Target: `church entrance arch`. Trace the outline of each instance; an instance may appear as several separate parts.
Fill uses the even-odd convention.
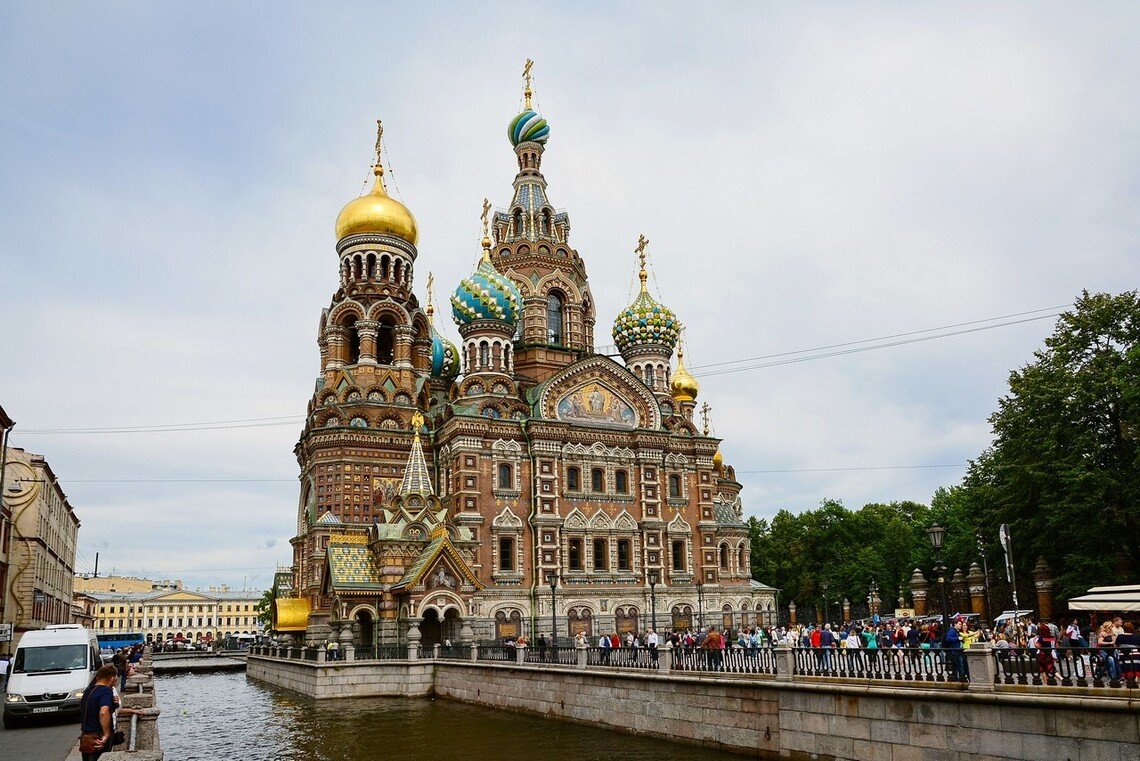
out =
[[[361,608],[355,612],[354,618],[355,624],[354,644],[360,646],[371,646],[375,641],[375,625],[372,613],[368,608]]]
[[[424,611],[422,619],[419,624],[419,628],[421,635],[421,646],[425,648],[431,647],[442,642],[442,622],[438,610],[433,607],[429,607]]]

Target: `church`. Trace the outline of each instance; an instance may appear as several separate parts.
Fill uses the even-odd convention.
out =
[[[386,192],[380,124],[372,190],[346,204],[335,221],[338,287],[318,323],[320,371],[295,453],[300,467],[300,494],[292,566],[275,575],[274,630],[309,642],[333,637],[365,646],[398,644],[417,637],[427,644],[556,634],[561,640],[576,635],[717,625],[735,628],[774,621],[776,590],[752,580],[739,485],[707,426],[694,420],[699,384],[684,366],[681,320],[647,288],[647,240],[636,244],[640,292],[612,321],[613,349],[595,347],[596,312],[585,260],[572,246],[568,213],[554,209],[540,165],[552,130],[533,107],[529,60],[524,71],[524,109],[509,122],[507,134],[519,167],[508,206],[493,213],[483,201],[483,236],[475,270],[455,287],[448,303],[461,340],[458,347],[441,333],[429,276],[422,306],[412,284],[419,258],[417,221],[409,209]]]

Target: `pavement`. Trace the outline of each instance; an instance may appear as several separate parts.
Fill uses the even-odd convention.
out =
[[[79,723],[77,715],[65,716],[37,717],[29,720],[25,726],[12,729],[0,729],[0,759],[15,761],[64,761],[72,749],[76,747],[79,733]]]

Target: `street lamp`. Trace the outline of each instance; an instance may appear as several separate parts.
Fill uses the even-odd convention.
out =
[[[655,587],[659,580],[658,573],[657,571],[650,571],[648,575],[648,579],[651,590],[652,627],[652,631],[656,632],[657,627],[656,618],[656,610]]]
[[[826,580],[820,583],[824,598],[824,622],[825,624],[829,623],[829,611],[827,595],[829,587],[829,584]]]
[[[557,573],[549,573],[546,578],[547,582],[550,586],[551,594],[552,640],[551,645],[556,647],[557,637],[556,602]]]
[[[703,629],[703,584],[699,580],[696,584],[698,599],[698,627]]]
[[[936,554],[936,571],[938,575],[937,579],[939,586],[942,611],[942,635],[945,639],[949,626],[948,607],[945,586],[945,567],[942,563],[941,551],[945,535],[945,529],[936,523],[926,530]]]

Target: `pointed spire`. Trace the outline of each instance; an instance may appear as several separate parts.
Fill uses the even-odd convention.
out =
[[[400,496],[407,496],[413,494],[428,496],[433,494],[430,476],[425,459],[420,438],[420,430],[424,423],[424,419],[421,411],[417,410],[413,414],[411,420],[414,436],[409,457],[398,492]]]

